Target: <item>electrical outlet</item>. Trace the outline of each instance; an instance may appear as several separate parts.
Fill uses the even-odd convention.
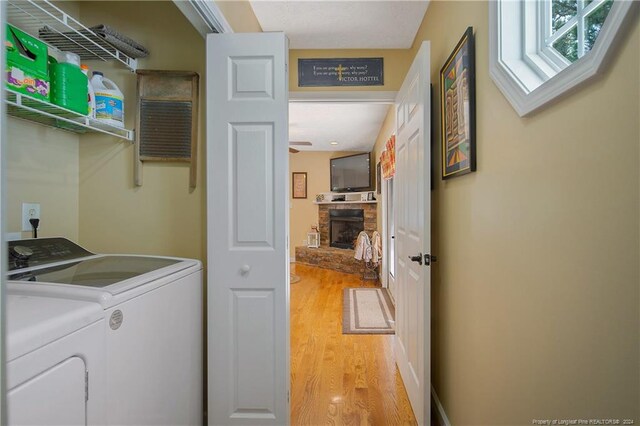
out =
[[[22,232],[32,231],[33,228],[29,220],[34,218],[41,219],[40,212],[40,203],[22,203]]]

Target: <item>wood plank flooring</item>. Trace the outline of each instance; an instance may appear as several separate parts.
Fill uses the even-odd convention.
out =
[[[299,264],[292,264],[292,272],[302,278],[300,282],[291,285],[291,411],[291,425],[412,425],[416,423],[405,389],[396,366],[393,351],[393,335],[342,335],[342,321],[343,289],[347,287],[375,287],[371,281],[362,281],[359,276],[345,274]]]

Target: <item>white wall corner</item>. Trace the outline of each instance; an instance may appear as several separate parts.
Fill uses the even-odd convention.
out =
[[[452,426],[441,403],[433,386],[431,386],[431,392],[432,400],[431,398],[432,408],[435,413],[438,426]]]

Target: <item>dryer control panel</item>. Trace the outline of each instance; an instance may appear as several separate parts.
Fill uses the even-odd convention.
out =
[[[65,238],[55,237],[57,238],[44,238],[9,241],[8,243],[9,263],[8,261],[10,271],[26,268],[82,258],[94,254]]]

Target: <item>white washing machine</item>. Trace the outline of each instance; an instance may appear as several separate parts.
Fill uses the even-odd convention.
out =
[[[7,385],[8,421],[10,426],[59,425],[105,425],[105,370],[104,311],[97,303],[8,294],[6,298],[7,347]]]
[[[201,425],[203,421],[203,327],[202,264],[196,260],[162,257],[119,255],[95,255],[65,238],[44,238],[9,242],[9,280],[7,287],[9,293],[95,302],[101,305],[105,320],[103,324],[106,348],[106,419],[108,425]]]

